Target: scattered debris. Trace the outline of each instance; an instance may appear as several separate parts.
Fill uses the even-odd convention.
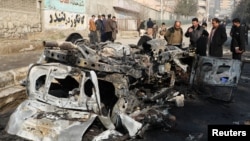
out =
[[[185,141],[200,141],[203,137],[203,133],[198,133],[200,134],[189,134],[187,138],[186,137]]]
[[[29,48],[24,48],[20,50],[19,51],[19,52],[30,51],[34,50],[35,49],[32,44],[31,46],[30,44]]]
[[[180,95],[178,95],[168,100],[169,101],[174,101],[177,107],[183,107],[184,105],[184,95],[182,94]]]
[[[243,121],[237,121],[233,122],[233,124],[238,125],[250,125],[250,120],[245,120]]]

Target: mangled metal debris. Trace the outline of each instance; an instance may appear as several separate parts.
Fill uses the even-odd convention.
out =
[[[29,98],[21,104],[11,116],[8,124],[5,130],[10,134],[14,134],[30,140],[63,141],[71,141],[91,140],[96,141],[106,139],[113,140],[121,139],[143,137],[144,132],[151,128],[157,127],[172,129],[175,125],[176,117],[169,112],[172,101],[179,107],[184,107],[184,90],[178,89],[178,85],[182,84],[187,85],[190,81],[191,72],[194,73],[197,69],[192,69],[193,60],[195,59],[193,53],[188,50],[183,50],[174,46],[166,46],[164,40],[155,39],[148,42],[151,46],[151,52],[145,52],[141,47],[116,43],[107,42],[96,45],[91,45],[78,34],[74,33],[67,38],[65,42],[44,42],[45,51],[38,62],[30,66],[26,82],[27,93]],[[194,85],[202,73],[198,71],[192,75]]]
[[[184,105],[184,95],[183,94],[179,94],[179,92],[177,92],[173,94],[173,98],[168,99],[168,101],[174,101],[177,107],[183,107]]]
[[[194,62],[192,73],[190,79],[190,84],[195,86],[196,89],[202,93],[204,93],[208,94],[217,99],[228,101],[232,100],[234,92],[237,88],[237,85],[239,81],[241,74],[242,62],[239,60],[237,60],[226,58],[202,57],[198,57]]]

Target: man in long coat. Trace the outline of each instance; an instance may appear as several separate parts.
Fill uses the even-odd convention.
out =
[[[227,38],[226,30],[224,26],[220,25],[220,20],[218,18],[214,18],[213,20],[212,18],[212,27],[213,25],[209,38],[209,55],[215,57],[223,57],[223,47],[222,47],[225,42],[226,42]]]

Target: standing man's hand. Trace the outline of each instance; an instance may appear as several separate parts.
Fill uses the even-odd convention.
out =
[[[193,32],[193,30],[194,29],[190,28],[189,27],[188,32]]]
[[[244,51],[239,49],[239,47],[235,47],[235,52],[240,54],[244,52]]]

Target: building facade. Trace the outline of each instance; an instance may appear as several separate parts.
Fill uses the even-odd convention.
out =
[[[96,15],[103,14],[107,15],[110,14],[116,16],[118,21],[118,25],[120,30],[137,30],[138,21],[144,20],[148,20],[148,17],[158,21],[162,19],[166,20],[171,19],[175,19],[173,12],[176,0],[149,0],[103,0],[105,1],[97,0],[24,0],[20,1],[12,0],[6,1],[0,1],[0,12],[1,16],[0,21],[0,38],[21,38],[30,33],[47,31],[60,30],[68,30],[86,32],[88,31],[88,22],[91,16],[92,15]]]
[[[198,17],[200,21],[206,22],[208,20],[209,16],[209,0],[198,0],[198,6],[197,17]]]
[[[225,18],[226,17],[231,17],[232,14],[236,7],[240,2],[242,0],[210,0],[210,8],[209,13],[211,17],[217,17],[221,19]]]

